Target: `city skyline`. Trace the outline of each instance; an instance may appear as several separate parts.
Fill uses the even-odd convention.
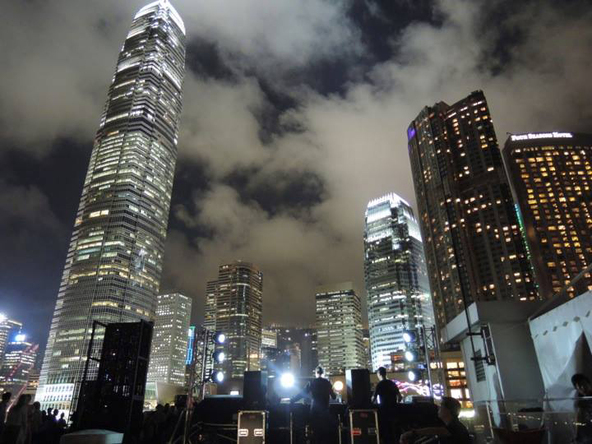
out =
[[[586,52],[570,30],[587,35],[589,12],[576,1],[561,9],[545,3],[537,12],[516,4],[511,11],[523,33],[519,40],[507,39],[503,29],[483,38],[475,30],[495,12],[484,5],[464,9],[462,2],[429,2],[422,6],[397,5],[390,10],[381,4],[370,19],[316,0],[301,16],[284,3],[278,3],[275,32],[258,22],[261,11],[222,10],[210,2],[191,3],[182,0],[173,2],[189,26],[188,79],[184,91],[189,97],[179,142],[180,161],[174,192],[161,291],[180,291],[196,298],[194,321],[199,321],[203,310],[205,281],[214,274],[219,264],[239,258],[259,264],[266,277],[265,322],[312,324],[314,286],[351,279],[363,300],[362,214],[368,200],[393,190],[416,208],[407,156],[406,127],[422,107],[443,99],[451,103],[476,89],[485,90],[500,142],[507,131],[517,133],[555,130],[588,132],[589,105],[578,98],[587,96],[590,87],[578,62]],[[129,19],[144,3],[138,1],[114,5],[106,3],[91,9],[71,1],[38,11],[11,4],[4,11],[8,24],[0,32],[9,44],[7,69],[3,72],[0,137],[2,142],[2,251],[2,310],[15,319],[27,320],[27,331],[43,346],[51,317],[97,121],[112,72],[114,58],[129,25]],[[12,24],[31,23],[45,39],[37,39]],[[318,40],[317,29],[325,20],[333,31],[328,39]],[[228,31],[237,16],[245,25],[235,34]],[[454,47],[453,55],[444,60],[437,54]],[[383,43],[396,41],[397,51]],[[505,42],[500,53],[496,42]]]

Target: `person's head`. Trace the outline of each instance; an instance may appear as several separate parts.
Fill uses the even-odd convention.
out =
[[[60,415],[60,419],[64,419],[65,415],[65,413],[61,413]]]
[[[49,407],[46,409],[48,414],[51,415],[52,411],[52,409],[53,408]]]
[[[324,369],[320,366],[318,366],[315,371],[315,373],[317,378],[322,377],[324,373]]]
[[[387,371],[385,367],[381,367],[376,371],[377,377],[378,375],[379,380],[384,380],[386,379]]]
[[[571,379],[573,385],[580,395],[585,396],[592,396],[592,382],[586,375],[582,374],[574,374]]]
[[[443,397],[438,411],[438,416],[443,422],[447,424],[453,420],[458,418],[461,408],[461,404],[457,399],[449,397]]]
[[[40,403],[36,401],[36,402],[33,403],[33,406],[35,411],[39,411],[40,409]]]
[[[10,401],[12,394],[11,392],[6,392],[2,394],[2,401],[5,402],[6,402]]]
[[[57,416],[59,412],[59,411],[58,409],[54,409],[53,412],[53,416],[56,416],[57,418]]]
[[[26,398],[26,403],[29,404],[32,398],[33,397],[29,394],[27,394],[23,396],[27,397]]]
[[[27,405],[28,401],[27,395],[21,395],[18,399],[18,400],[15,407],[22,407]]]

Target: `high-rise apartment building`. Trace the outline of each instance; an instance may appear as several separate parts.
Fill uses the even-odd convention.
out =
[[[151,345],[150,360],[147,379],[148,382],[162,382],[175,385],[184,386],[187,355],[188,351],[188,333],[190,324],[192,300],[186,296],[179,293],[157,295],[157,305],[153,336]]]
[[[405,330],[417,330],[424,326],[429,327],[433,326],[433,313],[420,230],[410,205],[396,194],[390,193],[384,196],[370,201],[366,209],[364,239],[365,255],[364,262],[368,312],[370,344],[372,366],[374,370],[382,366],[389,368],[391,364],[391,353],[406,348],[402,336]]]
[[[256,266],[250,263],[240,261],[236,261],[229,264],[224,264],[220,266],[217,280],[208,282],[207,287],[206,314],[210,313],[209,324],[208,328],[226,334],[226,341],[223,347],[226,354],[226,360],[222,363],[217,365],[225,374],[227,378],[242,378],[245,371],[250,370],[259,370],[262,335],[262,303],[263,275]]]
[[[8,343],[14,340],[16,335],[20,334],[22,327],[22,323],[14,320],[9,319],[4,313],[0,313],[0,366],[1,366]]]
[[[351,281],[338,284],[318,287],[316,291],[316,319],[318,358],[319,363],[328,375],[344,374],[346,369],[365,368],[362,332],[361,307],[360,299],[354,290]]]
[[[502,152],[513,193],[520,210],[530,254],[540,294],[544,298],[549,298],[558,292],[592,262],[592,135],[563,132],[548,132],[511,135],[506,142]],[[566,292],[573,297],[592,289],[592,275],[588,273]]]
[[[67,409],[72,398],[75,382],[81,378],[93,322],[129,322],[153,319],[160,281],[176,157],[185,62],[185,28],[179,14],[167,0],[160,0],[143,7],[136,15],[121,50],[95,140],[76,218],[49,334],[37,398],[45,406],[49,406],[46,400],[58,393]],[[90,365],[90,375],[96,375],[96,363]],[[96,341],[97,350],[102,342]]]
[[[441,329],[473,301],[508,300],[534,300],[538,296],[516,210],[504,168],[489,109],[483,92],[477,91],[451,106],[441,102],[431,107],[425,107],[407,129],[408,145],[430,286],[437,323]]]

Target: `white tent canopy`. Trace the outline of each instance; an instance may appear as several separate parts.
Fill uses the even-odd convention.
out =
[[[571,383],[571,376],[576,373],[583,373],[592,378],[592,355],[590,347],[592,343],[592,292],[589,291],[560,305],[530,321],[530,330],[533,339],[547,398],[555,399],[560,398],[575,397],[575,392]]]

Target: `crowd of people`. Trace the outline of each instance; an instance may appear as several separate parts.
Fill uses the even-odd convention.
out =
[[[140,435],[140,443],[145,444],[158,444],[168,442],[170,438],[173,434],[178,435],[182,432],[182,427],[178,426],[179,421],[184,410],[181,406],[172,406],[168,404],[163,405],[158,404],[155,410],[144,412],[142,428]]]
[[[8,392],[2,394],[2,399],[0,403],[0,444],[58,444],[61,436],[67,430],[67,423],[64,413],[60,414],[57,409],[53,409],[41,410],[39,401],[31,403],[31,395],[20,395],[17,401],[11,405],[12,394]]]

